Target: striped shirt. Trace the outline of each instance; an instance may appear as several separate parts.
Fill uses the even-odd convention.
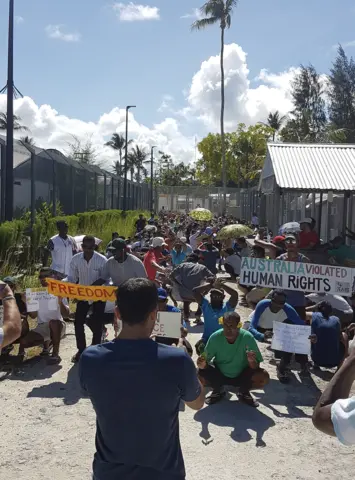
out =
[[[106,257],[96,252],[94,252],[93,256],[88,263],[84,257],[84,253],[80,253],[74,256],[71,261],[70,265],[69,274],[66,281],[73,283],[77,283],[77,282],[81,285],[91,285],[99,279],[103,278],[104,269],[107,261]]]

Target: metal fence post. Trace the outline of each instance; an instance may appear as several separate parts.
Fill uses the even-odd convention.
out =
[[[104,191],[103,206],[103,210],[106,210],[106,203],[107,187],[107,183],[106,185],[107,180],[106,173],[104,173]]]

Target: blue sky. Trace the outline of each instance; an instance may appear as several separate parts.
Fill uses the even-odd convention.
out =
[[[219,28],[211,27],[204,32],[192,33],[189,27],[194,18],[182,18],[201,5],[198,0],[142,0],[134,3],[155,8],[161,18],[142,21],[119,21],[119,8],[113,9],[114,1],[98,0],[15,0],[17,20],[15,27],[15,83],[24,95],[31,97],[36,105],[48,104],[63,115],[89,122],[97,122],[100,116],[116,107],[124,108],[126,104],[137,104],[135,117],[139,123],[149,127],[164,120],[167,116],[166,109],[160,109],[164,94],[175,98],[170,102],[174,111],[187,107],[186,95],[189,91],[193,76],[200,70],[202,62],[219,53]],[[301,0],[294,2],[283,0],[241,0],[233,18],[233,23],[225,42],[238,44],[247,55],[246,62],[252,87],[260,85],[254,79],[263,68],[277,75],[301,64],[312,62],[320,72],[327,72],[334,56],[333,44],[354,42],[354,46],[346,47],[349,53],[355,52],[355,5],[353,0],[342,0],[340,9],[335,0]],[[7,16],[8,0],[0,0],[0,83],[6,83]],[[193,134],[192,130],[203,131],[190,119],[181,126],[181,115],[179,122],[184,134]]]

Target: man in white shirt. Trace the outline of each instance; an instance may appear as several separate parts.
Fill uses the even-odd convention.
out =
[[[48,356],[50,343],[53,347],[52,355],[48,359],[48,364],[58,364],[62,361],[59,355],[60,340],[64,337],[66,330],[66,324],[63,318],[69,318],[69,307],[67,299],[48,294],[48,302],[41,302],[38,312],[29,312],[28,315],[33,319],[37,318],[38,323],[36,329],[30,330],[27,321],[23,323],[22,334],[19,340],[19,350],[18,357],[24,359],[24,352],[26,348],[42,345],[44,346],[41,356]],[[46,287],[48,278],[53,278],[53,274],[50,268],[41,268],[39,275],[39,279],[42,287]]]
[[[336,436],[341,443],[347,446],[355,445],[355,397],[349,397],[353,382],[355,381],[355,351],[354,349],[327,386],[314,410],[313,417],[313,423],[315,427],[324,433],[332,436]]]
[[[64,221],[58,221],[57,224],[58,234],[52,237],[48,242],[45,253],[43,264],[47,264],[49,253],[52,257],[51,270],[57,274],[56,278],[62,279],[69,274],[70,261],[77,252],[77,245],[74,238],[68,235],[68,224]]]
[[[107,283],[111,279],[114,286],[119,286],[127,280],[131,278],[147,278],[147,274],[142,261],[135,256],[127,252],[127,247],[126,242],[122,239],[115,239],[112,243],[108,250],[112,253],[113,257],[110,258],[105,265],[103,272],[103,278],[102,276],[103,283]]]
[[[82,245],[83,252],[78,254],[73,257],[70,266],[69,274],[66,280],[72,283],[78,283],[81,285],[100,285],[104,276],[104,272],[107,261],[106,257],[96,252],[95,251],[95,238],[92,236],[85,236]],[[90,303],[86,301],[78,301],[76,310],[74,323],[76,340],[78,352],[71,358],[74,363],[78,362],[82,353],[86,349],[85,327],[86,320],[90,307]],[[103,327],[103,317],[105,306],[105,302],[95,301],[92,306],[93,314],[93,337],[92,344],[96,345],[101,343]]]
[[[232,280],[236,280],[236,278],[240,276],[241,262],[242,259],[240,254],[235,252],[232,248],[229,248],[225,250],[226,258],[225,257],[224,265],[226,272],[230,274]]]

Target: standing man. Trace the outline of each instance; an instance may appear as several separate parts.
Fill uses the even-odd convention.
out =
[[[131,278],[147,278],[147,274],[142,261],[134,255],[128,253],[125,240],[121,239],[114,239],[110,247],[108,247],[108,251],[113,255],[107,262],[104,269],[102,283],[107,283],[111,278],[113,286],[119,286],[127,280]]]
[[[166,247],[167,245],[162,237],[153,238],[151,247],[144,257],[144,265],[147,275],[150,280],[155,281],[156,276],[157,272],[165,273],[165,268],[158,264],[162,257],[162,253],[163,247]]]
[[[74,256],[70,265],[70,271],[66,281],[73,283],[78,283],[81,285],[95,285],[100,284],[104,275],[104,271],[107,260],[104,256],[95,251],[95,238],[92,236],[85,236],[82,245],[83,252]],[[75,363],[79,360],[82,353],[86,347],[85,331],[84,327],[90,306],[89,301],[78,301],[75,316],[74,324],[77,347],[78,350],[71,360]],[[93,332],[93,345],[99,344],[101,341],[103,326],[103,316],[105,308],[105,302],[97,301],[92,304],[93,314],[93,320],[92,324]]]
[[[79,374],[81,385],[93,404],[97,418],[96,449],[93,466],[94,478],[100,480],[133,479],[138,480],[185,480],[184,463],[180,445],[178,416],[181,399],[193,410],[201,409],[204,401],[203,390],[197,376],[194,364],[184,349],[170,347],[156,343],[150,338],[155,324],[158,307],[158,293],[154,283],[146,279],[130,279],[117,290],[116,317],[122,321],[122,330],[118,338],[111,342],[88,348],[81,357],[79,368]],[[144,402],[141,392],[145,392]]]
[[[77,245],[74,238],[68,235],[68,224],[64,221],[58,221],[56,225],[58,230],[58,234],[52,237],[48,242],[45,252],[43,262],[46,267],[49,255],[50,253],[52,257],[51,269],[56,274],[56,278],[62,279],[69,274],[70,263],[73,257],[77,252]]]

